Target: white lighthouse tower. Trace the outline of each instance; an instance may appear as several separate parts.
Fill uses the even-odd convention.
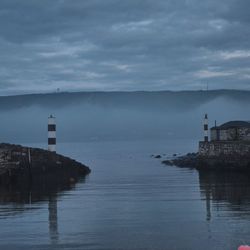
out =
[[[55,117],[52,115],[51,114],[48,118],[48,150],[52,152],[56,152],[56,124]]]
[[[207,142],[208,142],[208,116],[209,115],[205,114],[204,123],[204,141]]]

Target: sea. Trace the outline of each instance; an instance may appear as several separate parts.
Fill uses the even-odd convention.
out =
[[[10,186],[0,190],[0,250],[7,250],[27,249],[46,250],[52,249],[79,250],[88,249],[95,250],[146,250],[175,249],[179,250],[204,249],[236,250],[239,245],[250,244],[250,176],[243,173],[230,172],[226,173],[206,171],[200,172],[194,169],[163,165],[162,160],[190,152],[197,152],[197,141],[191,140],[140,140],[114,140],[62,143],[58,143],[57,152],[75,159],[85,164],[91,168],[92,172],[77,184],[52,190],[46,189],[46,185],[40,188],[20,190]],[[23,143],[28,146],[46,148],[45,143]],[[154,158],[159,153],[163,158]]]

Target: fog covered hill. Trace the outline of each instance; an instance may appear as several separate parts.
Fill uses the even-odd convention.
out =
[[[181,91],[177,92],[167,91],[145,92],[146,91],[126,92],[68,92],[45,94],[34,94],[11,96],[0,96],[0,110],[5,110],[23,108],[33,106],[37,106],[51,108],[62,108],[66,106],[83,104],[94,105],[104,107],[131,108],[136,109],[163,110],[161,111],[167,110],[184,111],[190,109],[196,108],[200,105],[210,102],[218,98],[223,98],[230,101],[250,103],[250,91],[228,90],[215,90],[211,91]]]
[[[84,141],[100,140],[169,139],[183,139],[185,138],[197,140],[201,139],[203,135],[202,126],[202,121],[205,113],[208,113],[210,126],[213,126],[215,118],[218,124],[230,120],[250,120],[250,91],[224,90],[216,90],[212,91],[189,91],[173,92],[169,91],[149,92],[89,92],[67,93],[37,94],[14,96],[0,96],[0,142],[22,143],[23,142],[47,142],[47,119],[50,114],[55,114],[57,122],[57,136],[58,142]]]

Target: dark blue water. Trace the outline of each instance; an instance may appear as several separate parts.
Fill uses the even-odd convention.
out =
[[[43,193],[39,190],[30,190],[24,193],[11,188],[1,191],[0,200],[0,249],[115,249],[231,249],[237,249],[237,245],[250,243],[250,179],[247,175],[231,173],[226,174],[200,173],[195,170],[161,165],[161,159],[155,159],[149,156],[158,153],[170,156],[174,153],[184,153],[196,150],[196,141],[110,141],[108,142],[69,143],[58,144],[58,152],[76,159],[90,166],[92,170],[91,174],[75,186],[64,188],[57,191]],[[44,147],[43,144],[30,145]]]

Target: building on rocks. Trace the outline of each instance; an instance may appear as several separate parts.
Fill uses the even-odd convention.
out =
[[[223,124],[219,126],[215,125],[214,127],[210,128],[210,141],[208,138],[208,118],[205,114],[204,125],[204,140],[199,142],[199,155],[202,156],[212,157],[223,156],[241,156],[250,157],[250,122],[246,121],[230,121]]]

